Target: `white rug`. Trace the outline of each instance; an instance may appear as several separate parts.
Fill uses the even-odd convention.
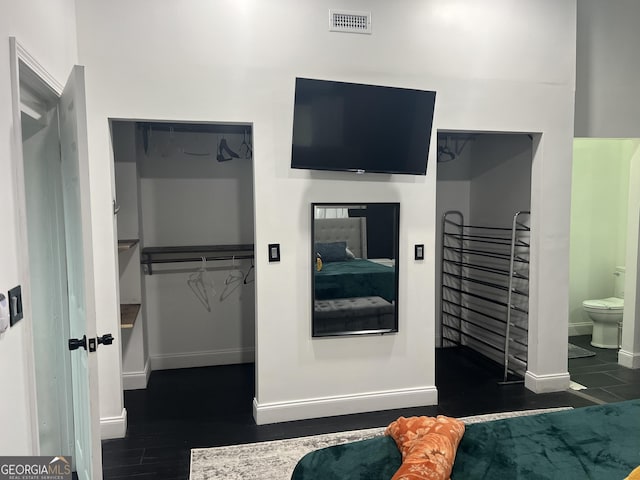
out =
[[[313,450],[339,444],[370,438],[384,434],[385,427],[375,428],[280,440],[221,447],[191,449],[190,480],[289,480],[299,459]],[[498,413],[459,418],[467,424],[477,423],[501,419],[571,409],[572,407],[555,408]]]

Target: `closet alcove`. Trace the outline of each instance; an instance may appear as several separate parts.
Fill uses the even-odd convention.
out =
[[[520,133],[448,132],[439,130],[437,150],[437,260],[438,278],[436,296],[436,344],[439,348],[438,361],[466,363],[459,358],[470,358],[475,365],[486,365],[498,383],[521,382],[526,371],[528,357],[529,261],[530,239],[531,172],[533,155],[533,135]],[[452,379],[438,379],[438,388],[447,389]]]
[[[111,120],[114,161],[117,222],[123,377],[123,389],[129,390],[146,388],[151,370],[174,369],[254,362],[254,333],[255,335],[253,157],[251,124],[194,123]]]

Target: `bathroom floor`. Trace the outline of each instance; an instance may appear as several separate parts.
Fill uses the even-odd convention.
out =
[[[587,335],[573,336],[568,339],[571,343],[596,353],[593,357],[570,359],[568,368],[572,381],[588,388],[574,392],[597,403],[609,403],[640,398],[640,369],[634,370],[619,366],[617,358],[618,354],[616,349],[601,349],[590,345],[591,336]]]

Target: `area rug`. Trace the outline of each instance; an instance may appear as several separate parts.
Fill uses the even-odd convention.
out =
[[[589,350],[570,343],[568,345],[568,358],[571,359],[591,357],[596,355],[596,353]]]
[[[235,480],[289,480],[298,460],[311,451],[339,444],[367,439],[384,434],[385,427],[342,432],[289,439],[220,447],[191,449],[190,480],[212,480],[216,479]],[[571,409],[573,407],[560,407],[556,408],[497,413],[459,418],[467,424],[478,423],[502,419]]]

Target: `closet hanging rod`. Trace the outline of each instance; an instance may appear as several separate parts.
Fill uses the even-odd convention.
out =
[[[207,261],[230,260],[254,259],[254,244],[232,244],[230,245],[201,245],[179,246],[147,247],[143,248],[141,252],[141,263],[146,273],[150,275],[153,273],[152,268],[153,264],[179,263],[190,262],[198,262],[204,259]]]
[[[247,251],[253,252],[254,248],[254,244],[225,244],[223,245],[200,245],[178,246],[145,247],[141,250],[143,254],[154,254],[177,253],[215,252]]]

